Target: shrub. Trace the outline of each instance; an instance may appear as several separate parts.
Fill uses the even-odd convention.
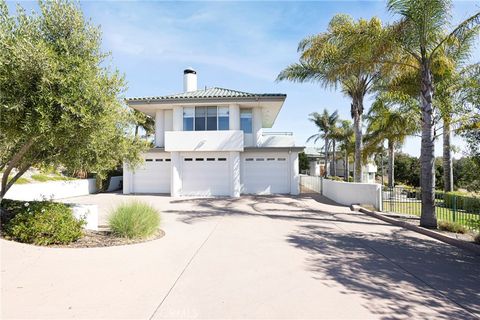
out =
[[[8,216],[6,220],[4,229],[6,237],[21,242],[39,245],[62,244],[67,244],[77,240],[83,235],[83,227],[85,221],[76,219],[73,215],[71,208],[64,204],[47,201],[38,201],[24,202],[20,201],[4,200],[2,204]]]
[[[330,179],[334,181],[344,181],[344,178],[336,176],[329,176],[328,179]]]
[[[463,234],[466,233],[467,229],[464,226],[457,223],[446,221],[441,221],[438,223],[438,227],[440,230]]]
[[[134,202],[123,204],[116,208],[111,214],[109,218],[109,226],[113,233],[118,236],[132,239],[135,238],[146,238],[154,234],[158,229],[160,222],[160,216],[158,211],[148,204],[137,201]]]

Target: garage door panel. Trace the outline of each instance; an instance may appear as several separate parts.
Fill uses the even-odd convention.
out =
[[[133,174],[133,193],[170,193],[170,174],[171,170],[170,165],[170,158],[162,157],[164,158],[154,157],[147,157],[141,166],[137,168]]]
[[[286,193],[290,193],[290,171],[288,158],[288,154],[245,154],[242,158],[242,181],[243,193],[258,194]]]
[[[230,194],[229,164],[228,157],[223,154],[211,154],[209,153],[205,154],[187,154],[182,157],[182,195],[199,196],[226,195]]]

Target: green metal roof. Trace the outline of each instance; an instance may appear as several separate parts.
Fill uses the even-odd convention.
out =
[[[127,98],[126,100],[130,102],[136,102],[158,100],[166,101],[185,100],[209,99],[226,98],[269,98],[267,97],[276,98],[286,98],[286,94],[274,93],[263,93],[259,94],[255,93],[250,93],[228,89],[215,87],[211,87],[213,88],[208,88],[189,92],[185,92],[171,95],[152,97],[141,97]]]

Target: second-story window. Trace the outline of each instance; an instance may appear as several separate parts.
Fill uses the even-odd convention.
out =
[[[194,129],[194,120],[195,108],[193,107],[184,107],[183,110],[183,130],[186,131],[193,131]]]
[[[218,107],[218,130],[229,130],[229,107]]]
[[[220,107],[213,106],[209,107],[183,107],[183,131],[194,131],[217,130],[229,130],[229,107]]]
[[[240,112],[240,129],[244,131],[244,133],[252,133],[252,109],[241,109]]]
[[[217,130],[217,107],[207,107],[207,130]]]
[[[206,118],[207,108],[205,107],[195,107],[195,126],[194,130],[197,131],[202,131],[206,130]]]

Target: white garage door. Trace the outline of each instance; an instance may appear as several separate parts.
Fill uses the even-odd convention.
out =
[[[224,154],[212,153],[203,153],[201,154],[186,154],[182,156],[182,195],[199,196],[226,195],[230,195],[229,162],[228,156]]]
[[[242,177],[243,193],[256,194],[273,194],[278,193],[282,194],[290,193],[290,170],[288,154],[246,154],[242,156]]]
[[[169,157],[153,156],[149,156],[147,155],[142,166],[138,167],[133,174],[133,193],[170,193],[171,160]]]

